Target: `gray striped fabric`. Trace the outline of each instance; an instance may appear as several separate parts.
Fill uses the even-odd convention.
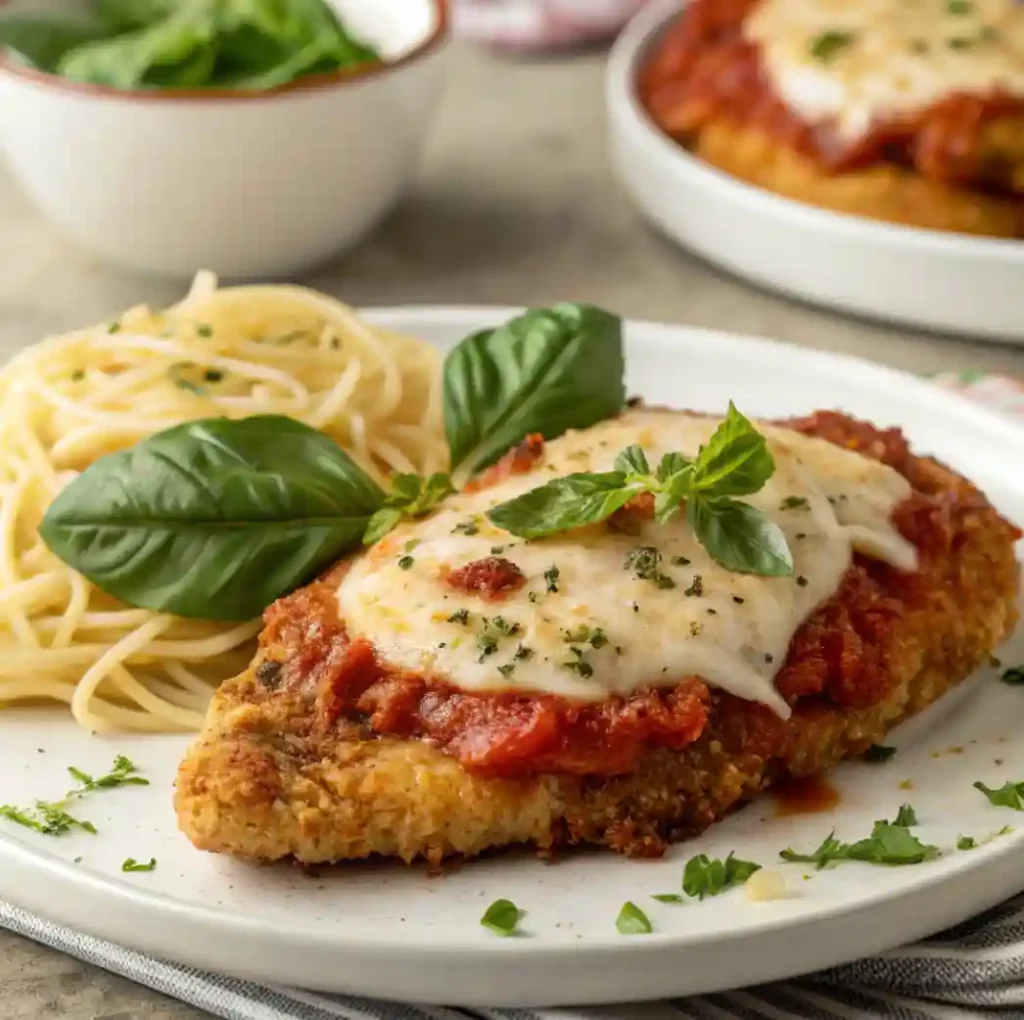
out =
[[[171,964],[72,931],[0,902],[0,926],[229,1020],[692,1020],[845,1020],[876,1017],[890,1020],[961,1020],[965,1018],[1024,1018],[1024,896],[1019,896],[970,921],[923,942],[797,980],[673,1002],[574,1010],[484,1010],[407,1006],[254,984]]]

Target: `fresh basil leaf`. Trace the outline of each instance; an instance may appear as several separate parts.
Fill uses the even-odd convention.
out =
[[[479,331],[461,342],[445,359],[443,374],[445,426],[451,453],[451,463],[461,479],[486,467],[530,433],[539,433],[550,440],[573,428],[587,428],[621,412],[625,399],[621,319],[605,311],[588,305],[560,304],[550,308],[531,311],[494,330]]]
[[[650,467],[646,456],[642,448],[637,445],[631,445],[620,452],[617,456],[614,463],[614,469],[626,475],[635,475],[646,476],[650,474]]]
[[[979,781],[972,784],[974,787],[983,793],[994,806],[1004,807],[1019,811],[1024,810],[1024,782],[1007,781],[1001,788],[991,788]]]
[[[692,482],[693,490],[715,496],[736,496],[749,494],[760,490],[774,471],[774,461],[764,438],[730,401],[727,416],[715,431],[706,445],[702,447],[695,461]]]
[[[656,476],[659,481],[665,482],[674,476],[680,475],[692,466],[692,461],[679,452],[670,452],[663,455],[657,470]]]
[[[730,571],[765,576],[787,576],[793,574],[793,559],[784,535],[775,523],[754,507],[731,499],[711,499],[692,497],[687,502],[687,519],[696,536],[715,561]]]
[[[616,921],[616,928],[620,934],[625,935],[650,934],[654,930],[646,914],[631,901],[627,901],[622,907]]]
[[[683,891],[689,896],[701,899],[719,894],[734,886],[742,884],[761,867],[758,863],[738,859],[731,852],[724,861],[720,859],[712,859],[702,853],[690,859],[685,866],[682,883]]]
[[[77,47],[106,37],[109,31],[100,24],[48,18],[11,16],[0,19],[0,49],[5,48],[31,66],[49,72],[55,71],[64,56]]]
[[[373,515],[363,538],[364,545],[374,544],[392,530],[406,516],[415,518],[430,512],[438,503],[454,492],[448,474],[436,473],[427,478],[414,474],[399,474],[392,477],[391,482],[393,489],[385,498],[384,507]]]
[[[532,539],[602,521],[627,503],[640,489],[626,485],[623,473],[615,471],[597,474],[574,474],[557,479],[492,508],[486,515],[494,525],[517,536]]]
[[[524,913],[509,899],[498,899],[489,906],[481,918],[480,924],[501,936],[506,937],[512,935]]]
[[[682,502],[690,493],[693,470],[692,465],[687,465],[680,470],[663,481],[661,489],[655,494],[654,511],[655,520],[660,524],[666,524],[679,512]]]
[[[384,493],[338,446],[322,434],[294,420],[278,416],[258,416],[240,420],[214,419],[192,421],[157,434],[128,450],[100,458],[54,499],[39,530],[50,550],[106,592],[130,605],[212,620],[243,620],[258,616],[265,607],[359,544],[370,518],[383,503]]]

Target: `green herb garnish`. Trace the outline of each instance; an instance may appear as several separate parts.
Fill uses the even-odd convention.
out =
[[[1019,811],[1024,810],[1024,782],[1007,781],[1001,788],[990,788],[983,783],[979,781],[973,784],[974,788],[982,792],[994,806],[1004,807]]]
[[[462,608],[455,612],[447,618],[447,622],[460,624],[464,625],[468,624],[469,618],[469,613],[468,609]]]
[[[802,508],[806,508],[809,504],[807,499],[803,497],[792,496],[788,496],[781,501],[780,506],[780,510],[786,510]]]
[[[894,823],[884,820],[876,821],[868,838],[852,843],[844,843],[834,839],[834,833],[829,835],[814,852],[803,854],[787,849],[780,852],[781,858],[788,862],[813,862],[820,869],[835,861],[852,860],[882,865],[904,865],[920,863],[938,857],[939,851],[937,847],[923,843],[908,830],[910,826],[917,824],[916,816],[911,805],[902,805]]]
[[[1003,683],[1012,686],[1024,686],[1024,666],[1018,665],[1007,669],[1003,672],[1000,678]]]
[[[481,918],[480,924],[500,936],[506,937],[514,934],[518,924],[524,914],[513,902],[507,899],[498,899],[489,906]]]
[[[652,933],[653,929],[650,921],[644,912],[635,904],[631,901],[627,901],[622,907],[616,921],[616,927],[620,934],[627,935],[647,934]]]
[[[971,850],[977,848],[978,844],[977,840],[973,837],[961,835],[957,837],[956,845],[957,849],[963,851]]]
[[[399,474],[391,477],[392,490],[384,499],[382,508],[372,515],[363,537],[363,545],[370,545],[378,541],[391,531],[405,517],[418,518],[431,512],[441,501],[454,492],[449,475],[442,473],[435,473],[427,478],[414,474]]]
[[[69,767],[67,772],[79,783],[79,787],[68,792],[67,797],[78,796],[91,791],[114,788],[126,785],[137,785],[146,786],[150,785],[148,780],[138,774],[138,770],[132,761],[125,756],[119,755],[115,758],[111,771],[105,775],[95,778],[77,768]]]
[[[659,902],[666,903],[679,903],[684,902],[684,898],[682,895],[674,893],[669,893],[665,894],[652,894],[651,898]]]
[[[958,16],[967,15],[973,11],[974,6],[971,0],[947,0],[946,9],[949,14]]]
[[[122,872],[150,872],[155,870],[157,862],[155,858],[151,858],[149,862],[145,863],[138,862],[133,858],[129,857],[123,863],[121,868]]]
[[[725,860],[710,858],[702,853],[690,859],[685,866],[683,875],[682,888],[687,895],[701,899],[720,894],[728,889],[746,882],[749,877],[762,867],[757,863],[738,859],[731,852]]]
[[[544,572],[544,577],[546,584],[546,589],[548,593],[556,593],[559,591],[558,584],[560,573],[557,565],[552,565],[549,569]]]
[[[661,572],[659,566],[662,558],[659,550],[651,545],[632,549],[625,558],[625,567],[633,572],[637,578],[651,581],[660,589],[670,589],[675,587],[674,580]]]
[[[397,564],[401,570],[409,570],[414,565],[415,561],[413,557],[409,555],[404,555],[398,559]]]
[[[854,42],[856,36],[851,32],[839,30],[827,30],[816,37],[811,46],[810,52],[813,57],[822,61],[830,61]]]
[[[774,472],[774,461],[763,438],[731,402],[728,415],[692,462],[679,453],[665,455],[653,473],[640,447],[629,447],[619,454],[612,472],[571,474],[554,480],[490,510],[487,515],[494,525],[526,539],[538,538],[605,520],[639,494],[654,494],[654,520],[664,525],[677,513],[685,499],[687,522],[712,557],[726,569],[766,576],[783,576],[793,572],[792,556],[780,529],[758,509],[731,497],[757,492]],[[662,587],[674,583],[654,568],[637,576],[648,576]],[[641,547],[636,553],[650,558],[651,547]]]
[[[890,760],[896,754],[896,748],[888,745],[872,744],[864,753],[860,759],[866,762],[879,763]]]

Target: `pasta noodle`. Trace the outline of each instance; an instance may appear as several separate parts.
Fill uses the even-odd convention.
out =
[[[110,324],[57,337],[23,350],[0,370],[0,704],[40,700],[66,702],[77,721],[91,730],[186,731],[198,728],[215,685],[242,670],[251,657],[258,620],[236,625],[193,620],[121,605],[60,561],[41,541],[37,529],[55,493],[95,460],[182,421],[209,416],[288,415],[327,433],[381,483],[391,471],[432,472],[448,468],[441,413],[439,355],[430,345],[362,322],[350,308],[324,295],[295,286],[251,286],[219,289],[212,274],[200,273],[184,301],[160,313],[138,306]]]

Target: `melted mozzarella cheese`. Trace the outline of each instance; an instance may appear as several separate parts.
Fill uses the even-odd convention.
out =
[[[1024,97],[1024,7],[1015,0],[761,0],[744,25],[745,36],[760,47],[769,76],[782,100],[807,123],[833,122],[841,138],[852,142],[878,122],[918,113],[956,92],[984,96],[998,91]]]
[[[763,702],[785,718],[790,710],[772,684],[796,629],[817,606],[834,594],[857,549],[909,571],[916,567],[916,551],[890,524],[891,511],[912,491],[904,478],[884,465],[821,440],[762,425],[777,470],[761,491],[745,499],[769,516],[785,533],[796,565],[792,576],[772,578],[729,572],[712,560],[679,513],[666,525],[642,521],[637,534],[622,534],[605,523],[526,542],[492,526],[484,515],[492,507],[556,477],[578,472],[611,470],[617,453],[633,443],[642,446],[653,465],[670,450],[694,457],[721,420],[641,408],[585,431],[570,433],[548,444],[541,460],[526,474],[514,475],[486,490],[452,496],[429,518],[405,523],[355,561],[338,589],[339,610],[351,634],[369,639],[387,664],[434,677],[469,691],[519,690],[595,700],[696,676],[741,698]],[[495,554],[514,562],[526,577],[525,585],[498,602],[452,588],[444,579],[446,573]],[[641,578],[625,564],[631,549],[654,546],[661,554],[660,570],[675,583],[669,588]],[[607,641],[587,639],[599,629]]]

